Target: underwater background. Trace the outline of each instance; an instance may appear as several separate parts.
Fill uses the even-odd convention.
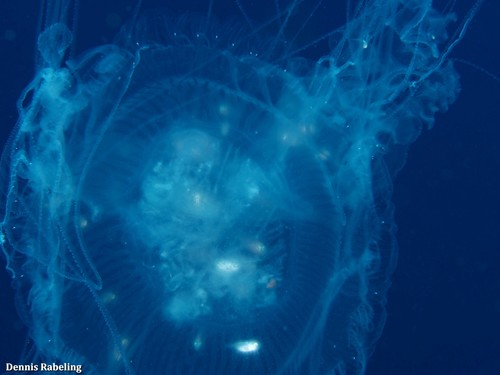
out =
[[[485,73],[481,69],[500,75],[500,3],[486,0],[461,43],[453,52],[451,57],[472,63],[456,63],[462,89],[457,100],[445,114],[438,114],[434,128],[424,132],[410,148],[406,164],[394,183],[394,201],[399,247],[398,262],[388,294],[386,325],[368,365],[367,375],[413,375],[434,374],[475,375],[500,374],[500,82]],[[34,44],[38,19],[38,8],[30,1],[4,1],[0,5],[0,136],[3,145],[17,118],[15,101],[34,74]],[[13,290],[2,259],[0,278],[0,364],[18,361],[26,339],[26,332],[15,311]],[[90,27],[84,24],[90,4],[80,8],[78,31],[78,49],[83,50],[114,35],[117,30],[98,20]],[[98,10],[104,15],[126,15],[121,1]],[[472,4],[455,5],[459,19],[465,15]],[[102,20],[114,20],[105,16]]]

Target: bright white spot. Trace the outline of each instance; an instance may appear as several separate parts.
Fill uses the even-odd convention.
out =
[[[260,348],[260,344],[258,341],[254,340],[244,340],[246,341],[241,341],[237,342],[234,344],[234,348],[239,352],[244,354],[248,354],[257,352]]]
[[[368,47],[368,42],[365,40],[363,40],[362,43],[362,48],[365,49]]]
[[[216,263],[217,270],[227,273],[233,273],[239,270],[240,269],[240,265],[236,262],[231,261],[227,260],[221,260]]]

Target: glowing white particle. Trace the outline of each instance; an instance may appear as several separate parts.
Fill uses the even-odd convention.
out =
[[[228,260],[221,260],[216,263],[216,265],[217,269],[222,272],[229,273],[233,273],[239,270],[240,269],[240,265],[236,262]]]
[[[244,340],[246,341],[241,341],[237,342],[234,344],[234,348],[239,352],[244,354],[248,354],[257,352],[260,348],[260,344],[258,341],[254,340]]]
[[[365,40],[363,40],[362,43],[362,48],[365,49],[368,47],[368,42]]]

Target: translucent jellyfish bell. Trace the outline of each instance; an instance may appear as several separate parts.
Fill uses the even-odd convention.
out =
[[[396,256],[391,198],[392,177],[404,160],[396,160],[424,127],[432,125],[436,111],[446,110],[458,94],[458,76],[447,56],[454,45],[445,32],[453,17],[436,11],[428,1],[361,1],[342,27],[325,18],[321,1],[246,2],[238,0],[228,6],[214,0],[205,8],[174,14],[162,9],[133,14],[113,41],[75,54],[70,18],[71,1],[45,2],[45,22],[38,39],[38,64],[36,74],[19,101],[19,122],[2,157],[2,246],[37,353],[31,359],[83,365],[87,374],[189,374],[362,374],[385,320],[385,296]]]

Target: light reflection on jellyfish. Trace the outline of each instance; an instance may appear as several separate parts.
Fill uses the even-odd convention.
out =
[[[117,374],[167,373],[172,374],[362,374],[384,321],[385,296],[396,255],[391,197],[391,178],[402,164],[405,147],[417,138],[422,126],[431,126],[436,112],[445,109],[457,97],[458,77],[446,57],[462,34],[449,42],[446,29],[453,17],[434,10],[428,0],[370,1],[352,5],[345,26],[313,34],[310,27],[324,10],[322,2],[296,1],[275,2],[272,15],[254,21],[255,3],[234,3],[241,22],[216,20],[218,0],[208,5],[204,15],[173,16],[163,11],[147,12],[124,27],[113,43],[95,47],[76,57],[68,57],[74,39],[66,23],[70,3],[62,0],[45,4],[46,24],[38,40],[40,59],[37,74],[19,101],[20,119],[2,158],[3,206],[2,234],[3,250],[20,297],[29,311],[25,319],[41,360],[83,364],[86,373]],[[329,49],[316,58],[311,50],[325,42]],[[465,31],[476,6],[458,31]]]

